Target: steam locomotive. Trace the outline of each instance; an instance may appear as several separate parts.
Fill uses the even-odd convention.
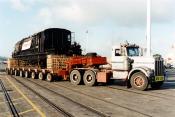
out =
[[[27,61],[32,67],[32,65],[35,66],[37,65],[42,68],[42,67],[46,67],[46,61],[47,55],[52,55],[50,54],[57,55],[66,55],[70,56],[75,55],[80,55],[82,54],[82,50],[80,45],[76,42],[72,42],[72,40],[71,31],[70,31],[66,29],[54,28],[50,28],[43,31],[37,33],[33,35],[23,39],[15,44],[15,48],[13,53],[12,54],[12,58],[19,59],[25,61]]]

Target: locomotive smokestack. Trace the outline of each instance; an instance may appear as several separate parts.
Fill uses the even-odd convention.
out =
[[[147,0],[147,37],[146,35],[147,39],[147,56],[151,56],[151,0]]]

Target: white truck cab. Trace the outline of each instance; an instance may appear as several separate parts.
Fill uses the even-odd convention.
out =
[[[143,55],[142,49],[140,49],[140,47],[134,44],[131,44],[127,43],[125,44],[121,44],[117,46],[113,46],[112,51],[112,55],[111,60],[113,75],[112,79],[122,79],[127,81],[127,85],[128,87],[132,87],[136,89],[142,90],[146,90],[150,84],[152,88],[158,88],[163,84],[164,80],[164,68],[163,59],[161,58],[155,58],[151,56],[150,57],[144,56]]]

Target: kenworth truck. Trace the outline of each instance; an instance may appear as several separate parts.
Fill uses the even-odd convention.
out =
[[[113,77],[110,79],[122,79],[126,80],[127,84],[128,87],[132,87],[137,89],[140,90],[146,90],[150,84],[152,88],[158,88],[163,84],[164,80],[164,64],[163,59],[159,57],[157,58],[155,58],[151,56],[147,57],[148,56],[143,56],[143,52],[141,48],[140,49],[138,45],[126,43],[117,46],[113,46],[112,51],[112,55],[111,62]]]

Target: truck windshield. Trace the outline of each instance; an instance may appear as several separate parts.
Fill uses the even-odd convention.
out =
[[[139,48],[137,47],[127,47],[127,50],[128,56],[139,56]]]

